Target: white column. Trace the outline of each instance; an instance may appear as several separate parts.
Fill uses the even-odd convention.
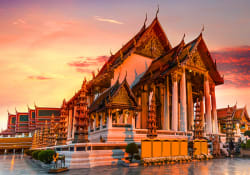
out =
[[[128,114],[131,115],[132,119],[132,129],[135,129],[135,119],[134,112],[130,113],[132,114]]]
[[[100,125],[100,129],[104,128],[103,127],[103,116],[101,114]]]
[[[212,108],[213,124],[213,133],[218,134],[218,127],[217,114],[216,105],[215,90],[215,85],[213,85],[211,89],[211,94]]]
[[[107,127],[108,129],[112,128],[112,115],[110,110],[108,110],[107,123]]]
[[[178,89],[177,78],[177,74],[172,74],[172,130],[177,131],[178,129]]]
[[[165,130],[169,130],[170,128],[169,124],[170,125],[169,109],[169,78],[167,75],[166,79],[164,91],[164,118],[163,129]]]
[[[137,116],[136,124],[136,128],[139,129],[141,128],[141,112],[138,112],[136,118]],[[141,106],[141,96],[139,96],[138,99],[138,106]]]
[[[98,116],[94,116],[93,128],[95,132],[96,130],[96,117]]]
[[[68,133],[67,138],[70,139],[71,139],[72,131],[72,110],[73,109],[69,110],[69,115],[68,128]]]
[[[181,78],[180,87],[180,130],[186,132],[187,130],[187,110],[186,93],[186,81],[185,70],[184,68],[183,73]]]
[[[194,117],[193,104],[192,89],[192,85],[191,80],[188,80],[187,83],[187,92],[188,96],[187,94],[188,102],[188,130],[192,130],[192,128],[194,124]]]
[[[209,82],[208,78],[208,74],[206,72],[205,77],[204,85],[205,95],[205,109],[206,125],[206,133],[212,133],[212,128],[211,113],[211,108],[210,93]]]
[[[77,107],[75,105],[73,109],[74,111],[74,113],[72,115],[73,119],[73,123],[72,127],[73,127],[72,135],[72,139],[74,139],[76,128],[75,123],[76,125],[76,118],[75,120],[76,111]]]

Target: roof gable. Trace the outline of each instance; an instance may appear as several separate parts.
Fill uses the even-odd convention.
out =
[[[90,113],[95,111],[100,110],[107,107],[118,106],[123,107],[121,106],[132,107],[136,107],[137,105],[135,98],[125,78],[123,82],[121,84],[117,81],[113,86],[102,93],[92,104],[90,108]]]
[[[110,80],[112,76],[113,72],[113,70],[121,64],[122,64],[125,59],[132,53],[140,54],[140,55],[148,57],[153,59],[158,57],[164,54],[169,50],[172,48],[172,47],[168,39],[159,22],[157,16],[150,25],[146,28],[145,23],[139,32],[120,49],[113,55],[111,55],[108,61],[104,64],[99,72],[96,77],[95,77],[89,82],[89,86],[87,87],[96,87],[97,84],[103,84],[103,87],[107,87],[111,85]]]

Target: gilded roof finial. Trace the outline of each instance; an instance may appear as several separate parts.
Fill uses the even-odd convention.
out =
[[[94,80],[95,77],[95,73],[96,72],[92,71],[92,76]]]
[[[205,27],[204,29],[204,24],[203,24],[200,35],[202,35],[203,31],[204,33]]]
[[[159,11],[159,3],[158,6],[156,14],[156,18],[157,18]]]
[[[144,28],[146,26],[147,16],[147,12],[146,15],[144,22]]]
[[[185,32],[182,39],[183,42],[185,37]]]

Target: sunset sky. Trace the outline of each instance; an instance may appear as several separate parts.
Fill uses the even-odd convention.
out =
[[[184,33],[186,34],[185,41],[186,43],[198,36],[204,24],[205,30],[203,34],[206,43],[214,59],[216,59],[219,71],[224,77],[226,84],[216,87],[217,108],[237,103],[240,108],[246,105],[250,112],[250,12],[250,0],[211,0],[207,1],[199,0],[167,0],[132,0],[128,1],[108,0],[90,0],[0,0],[0,125],[5,130],[7,122],[7,110],[14,114],[16,106],[17,111],[27,111],[27,105],[33,108],[35,102],[37,106],[59,107],[64,99],[68,100],[80,87],[84,78],[91,79],[91,71],[97,71],[107,59],[110,54],[110,50],[114,53],[124,44],[139,31],[143,24],[146,12],[148,16],[147,26],[154,19],[158,3],[160,7],[159,20],[173,47],[179,43]]]

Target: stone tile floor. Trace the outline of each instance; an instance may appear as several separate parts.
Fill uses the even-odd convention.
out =
[[[236,158],[232,159],[229,158],[225,159],[218,159],[206,161],[186,163],[182,164],[178,164],[161,166],[157,166],[143,167],[144,166],[130,168],[122,167],[113,167],[109,166],[101,167],[97,167],[90,169],[84,169],[72,170],[60,174],[65,175],[110,175],[108,174],[117,175],[123,175],[127,174],[134,175],[142,174],[149,175],[159,175],[172,174],[176,175],[187,174],[192,175],[190,174],[198,175],[202,174],[203,175],[236,175],[250,175],[250,159],[244,158]],[[0,155],[0,175],[44,175],[48,172],[33,164],[27,163],[30,162],[24,159],[22,155]]]

